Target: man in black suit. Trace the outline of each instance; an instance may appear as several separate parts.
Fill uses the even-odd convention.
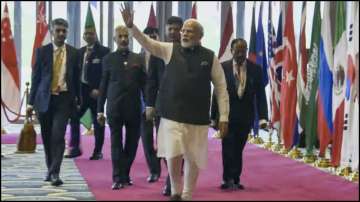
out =
[[[112,189],[117,189],[124,188],[124,185],[133,185],[130,176],[130,169],[136,154],[138,144],[140,135],[141,107],[141,96],[146,80],[146,74],[144,71],[144,63],[141,56],[128,50],[129,38],[129,34],[127,28],[123,26],[118,26],[115,30],[115,34],[114,38],[118,47],[116,51],[105,56],[103,63],[103,72],[100,87],[100,95],[98,99],[98,120],[103,126],[105,122],[104,111],[104,104],[107,99],[107,107],[106,112],[111,134],[111,154],[113,171],[112,176],[113,182]],[[122,144],[122,129],[125,125],[126,132],[125,145]]]
[[[153,119],[146,119],[145,106],[146,106],[145,99],[144,100],[145,94],[142,98],[143,104],[141,124],[141,135],[142,143],[147,164],[150,172],[150,176],[146,179],[150,183],[157,182],[160,176],[161,172],[160,158],[157,157],[155,148],[154,147],[154,142],[153,131],[154,123]],[[150,61],[151,63],[153,56],[149,52],[144,49],[141,55],[144,57],[146,73],[149,75]],[[151,27],[146,27],[143,32],[143,33],[147,35],[154,40],[158,40],[158,36],[159,32],[157,28]]]
[[[165,64],[163,60],[155,56],[151,55],[149,60],[148,77],[146,85],[147,108],[146,112],[146,116],[147,120],[154,120],[156,127],[157,132],[159,127],[160,121],[160,117],[158,109],[160,104],[157,100],[158,98],[158,94],[162,79],[165,67]],[[172,16],[167,20],[166,27],[166,42],[180,43],[180,31],[183,25],[183,21],[182,18],[176,16]],[[166,196],[171,196],[171,191],[170,176],[168,175],[166,179],[165,185],[163,188],[162,194]],[[164,160],[165,164],[166,162],[165,158]]]
[[[103,158],[102,151],[104,140],[104,133],[105,127],[100,125],[99,124],[96,119],[97,115],[97,98],[99,95],[99,88],[102,72],[102,58],[109,53],[110,49],[101,45],[97,39],[95,27],[90,24],[89,26],[85,26],[85,30],[83,36],[83,38],[88,44],[79,50],[79,60],[81,69],[80,74],[80,95],[81,104],[80,111],[74,111],[74,112],[71,118],[71,135],[70,148],[65,158],[73,158],[81,155],[81,151],[79,147],[80,143],[80,118],[85,113],[88,108],[90,108],[95,131],[95,147],[89,160],[98,160]]]
[[[46,164],[48,169],[47,175],[44,181],[51,181],[52,186],[58,186],[64,183],[59,177],[59,174],[65,148],[65,137],[66,128],[71,112],[78,104],[79,90],[79,67],[77,51],[75,48],[65,43],[68,30],[68,24],[66,20],[59,18],[52,21],[52,34],[54,38],[53,43],[40,47],[36,52],[36,59],[32,74],[32,81],[27,110],[27,114],[31,115],[34,108],[40,122],[41,130],[41,134],[44,146]]]
[[[262,71],[261,67],[246,59],[247,49],[247,42],[243,39],[234,39],[231,44],[231,51],[234,59],[223,62],[222,65],[224,70],[230,102],[229,125],[228,135],[222,139],[223,176],[223,181],[220,189],[227,189],[231,188],[244,189],[244,186],[240,182],[240,177],[242,169],[242,154],[255,116],[253,104],[256,95],[257,105],[260,121],[260,127],[265,128],[267,124],[267,105],[266,101],[265,88],[262,81]],[[215,95],[213,98],[211,112],[212,126],[216,128],[218,116],[218,110]]]

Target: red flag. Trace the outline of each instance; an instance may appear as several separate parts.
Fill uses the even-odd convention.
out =
[[[248,59],[254,63],[256,63],[256,38],[255,21],[255,3],[254,1],[253,8],[252,17],[251,32],[249,48]]]
[[[51,39],[47,23],[46,24],[45,1],[38,1],[38,11],[36,25],[36,33],[33,47],[32,62],[32,68],[34,65],[35,61],[35,57],[36,49],[51,42]]]
[[[234,37],[233,36],[233,22],[232,9],[230,4],[228,10],[226,20],[224,28],[218,57],[220,62],[223,62],[232,58],[231,49],[231,41]]]
[[[196,1],[193,5],[192,10],[191,18],[197,19],[197,10]]]
[[[17,64],[15,45],[13,38],[9,16],[7,4],[5,2],[4,12],[2,16],[1,23],[1,40],[2,38],[1,45],[1,100],[2,104],[7,110],[12,112],[19,113],[20,101],[20,85],[19,70]]]
[[[150,13],[148,20],[147,27],[157,28],[155,27],[157,27],[157,23],[156,18],[154,11],[153,4],[151,4]]]
[[[286,149],[290,149],[293,144],[293,137],[296,125],[296,113],[297,91],[296,87],[297,69],[296,52],[294,32],[293,23],[293,9],[292,2],[288,2],[287,11],[285,21],[285,27],[283,43],[284,43],[284,55],[283,74],[283,78],[281,84],[281,99],[280,103],[281,125],[281,130],[282,136],[284,140],[284,145]]]

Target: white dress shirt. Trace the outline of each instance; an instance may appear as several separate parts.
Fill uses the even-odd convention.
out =
[[[246,60],[239,66],[240,72],[238,72],[238,67],[237,63],[233,60],[233,69],[234,77],[239,81],[239,85],[237,91],[237,93],[240,99],[243,95],[246,87],[246,83],[247,75],[246,77],[247,72],[246,65]]]

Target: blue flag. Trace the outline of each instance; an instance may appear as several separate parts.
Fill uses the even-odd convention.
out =
[[[261,3],[260,8],[259,16],[258,21],[258,26],[256,36],[256,64],[260,65],[262,67],[263,73],[263,81],[265,87],[268,83],[267,62],[265,45],[264,34],[263,26],[262,21],[262,17],[263,3]]]
[[[260,8],[258,22],[258,26],[256,34],[256,64],[260,65],[263,71],[262,70],[263,82],[265,87],[268,83],[267,62],[265,44],[264,34],[262,22],[262,15],[263,3],[261,3]],[[255,112],[254,124],[253,129],[254,135],[258,135],[259,127],[259,120],[256,97],[255,96],[254,103],[254,114]]]

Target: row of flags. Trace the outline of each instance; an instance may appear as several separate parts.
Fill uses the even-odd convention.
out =
[[[280,12],[277,33],[272,23],[272,2],[269,3],[268,44],[267,52],[265,47],[264,31],[262,25],[262,16],[263,4],[261,1],[257,31],[255,27],[255,2],[253,8],[248,59],[262,66],[265,85],[270,84],[271,91],[270,96],[271,115],[270,122],[273,127],[279,130],[285,147],[289,149],[299,144],[299,133],[304,130],[307,154],[313,154],[316,140],[319,139],[320,143],[319,156],[325,156],[325,150],[331,142],[332,146],[331,159],[333,166],[346,165],[357,169],[358,163],[358,143],[359,136],[358,119],[359,115],[358,86],[358,59],[359,49],[358,45],[359,29],[359,6],[358,2],[352,2],[349,27],[346,27],[346,17],[345,2],[324,2],[324,14],[322,20],[320,13],[320,2],[315,2],[312,32],[311,36],[310,51],[306,50],[306,37],[305,33],[306,21],[306,2],[303,3],[299,44],[299,53],[296,53],[293,17],[293,2],[287,2],[286,9]],[[20,84],[19,71],[17,66],[15,46],[12,35],[7,5],[5,5],[1,21],[2,39],[1,47],[2,71],[2,104],[12,111],[19,112],[20,98]],[[45,19],[45,1],[37,1],[38,11],[36,25],[36,34],[33,48],[32,63],[33,67],[36,48],[51,42],[49,29]],[[225,20],[225,24],[218,56],[221,62],[231,58],[230,43],[234,36],[231,3],[225,2],[228,7]],[[156,17],[153,6],[151,4],[148,26],[157,27]],[[331,13],[330,7],[332,3],[336,4],[336,21],[332,23],[330,17]],[[90,6],[96,6],[96,2],[92,1],[89,4],[86,22],[93,22]],[[196,2],[192,8],[192,18],[197,18]],[[91,127],[91,121],[90,113],[86,113],[87,118],[87,127]],[[335,26],[335,36],[331,35],[332,26]],[[258,127],[255,122],[254,129]]]
[[[314,154],[314,147],[318,138],[320,143],[319,156],[325,157],[326,149],[331,143],[331,162],[333,166],[349,166],[353,169],[358,169],[359,149],[359,132],[358,121],[359,117],[358,78],[358,58],[359,54],[358,41],[359,33],[358,14],[359,2],[351,2],[351,9],[350,26],[346,28],[346,17],[345,2],[324,2],[324,16],[321,20],[320,2],[315,2],[310,48],[306,50],[306,2],[303,2],[299,43],[299,54],[296,50],[293,17],[293,2],[282,3],[282,7],[279,18],[278,29],[276,34],[272,22],[272,2],[269,2],[268,42],[267,59],[265,50],[264,33],[262,25],[262,13],[263,5],[261,1],[257,29],[255,31],[255,2],[253,8],[248,58],[263,67],[264,85],[270,84],[270,98],[271,113],[270,122],[271,126],[279,131],[286,150],[299,145],[300,133],[305,132],[306,155]],[[219,58],[226,54],[225,49],[230,54],[228,48],[233,31],[231,9],[228,9],[227,17],[222,35]],[[331,4],[335,4],[336,12],[335,22],[331,22],[330,15],[335,13],[329,9]],[[254,124],[254,134],[258,129],[257,119]],[[335,29],[335,36],[331,36],[331,29]]]

